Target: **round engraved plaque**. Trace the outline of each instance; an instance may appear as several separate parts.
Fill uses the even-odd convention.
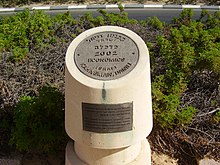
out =
[[[113,80],[124,76],[134,69],[139,59],[139,51],[137,46],[135,42],[129,37],[121,33],[115,32],[111,32],[105,31],[107,32],[102,32],[96,33],[86,38],[80,42],[76,49],[74,53],[74,60],[76,65],[81,72],[86,75],[94,79],[101,80]]]

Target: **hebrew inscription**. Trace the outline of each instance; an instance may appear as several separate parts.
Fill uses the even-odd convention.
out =
[[[92,78],[99,80],[111,80],[119,78],[124,76],[134,69],[139,59],[139,51],[137,46],[133,40],[127,36],[123,34],[116,32],[100,32],[89,36],[79,43],[74,53],[74,60],[76,65],[81,72],[86,75]]]
[[[119,132],[128,131],[132,130],[133,122],[133,103],[131,102],[132,103],[114,104],[98,104],[82,103],[83,126],[83,130],[99,133],[114,133]]]

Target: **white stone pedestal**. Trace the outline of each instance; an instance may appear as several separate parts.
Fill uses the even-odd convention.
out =
[[[88,164],[79,159],[74,149],[78,145],[74,145],[72,141],[67,144],[66,151],[66,160],[65,165],[151,165],[151,152],[149,143],[147,139],[146,139],[141,142],[139,149],[139,144],[137,144],[124,148],[120,149],[108,150],[102,150],[91,148],[91,150],[94,150],[93,153],[85,155],[85,150],[89,151],[86,149],[82,151],[81,151],[84,158],[89,159],[87,160],[91,162],[92,163]],[[130,157],[127,156],[130,155]],[[130,159],[134,158],[133,159],[133,160]]]
[[[153,124],[152,107],[149,52],[145,43],[138,35],[128,29],[112,26],[104,26],[87,30],[74,39],[71,43],[67,51],[66,56],[65,83],[65,125],[66,131],[70,138],[74,140],[75,144],[71,142],[67,145],[66,152],[66,165],[151,165],[151,160],[150,147],[146,137],[150,134]]]

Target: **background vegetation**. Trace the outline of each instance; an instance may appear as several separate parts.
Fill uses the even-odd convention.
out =
[[[16,148],[23,152],[31,152],[50,153],[54,151],[58,153],[63,151],[68,139],[64,129],[64,95],[64,59],[67,48],[72,40],[79,34],[88,29],[99,26],[112,25],[124,27],[132,30],[142,37],[150,50],[152,83],[152,93],[154,116],[154,129],[149,138],[153,150],[165,153],[179,158],[179,164],[194,164],[196,158],[207,155],[219,160],[220,140],[220,88],[219,84],[220,76],[220,11],[213,14],[203,11],[199,20],[192,20],[193,10],[184,10],[178,18],[174,18],[170,24],[165,24],[155,17],[140,21],[130,19],[120,6],[120,13],[116,14],[100,10],[101,16],[95,18],[89,13],[75,19],[68,13],[50,17],[39,11],[35,11],[32,15],[28,10],[9,17],[0,18],[0,50],[1,54],[0,63],[0,142],[0,151],[2,155],[10,153],[2,149],[9,145],[12,150]]]
[[[43,3],[47,4],[54,3],[61,4],[66,3],[87,4],[93,4],[91,3],[98,4],[114,4],[118,3],[118,4],[127,2],[129,1],[124,0],[93,0],[95,1],[87,0],[0,0],[0,6],[9,7],[20,5],[27,5],[39,3]],[[219,5],[220,3],[220,1],[218,0],[129,0],[132,2],[140,3],[155,2],[160,2],[168,4],[178,4],[176,5],[183,4],[198,4],[215,5]]]

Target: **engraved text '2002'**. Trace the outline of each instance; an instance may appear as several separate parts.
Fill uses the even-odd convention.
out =
[[[80,42],[75,51],[74,56],[74,60],[77,67],[82,73],[94,79],[101,80],[111,80],[119,78],[124,76],[134,69],[139,59],[139,51],[137,46],[135,42],[129,37],[121,33],[115,32],[100,32],[92,35],[86,38]]]

